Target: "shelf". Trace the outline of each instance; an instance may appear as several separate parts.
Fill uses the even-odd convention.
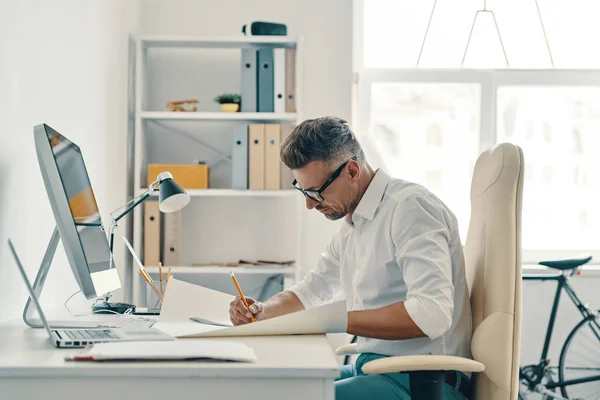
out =
[[[261,113],[239,112],[232,113],[226,112],[182,112],[160,111],[144,111],[139,113],[142,120],[167,121],[224,121],[257,122],[295,122],[297,118],[297,113],[275,113],[265,112]]]
[[[136,53],[137,67],[135,71],[135,102],[138,106],[134,113],[135,137],[133,149],[133,164],[130,176],[134,183],[133,189],[136,194],[148,192],[146,175],[148,162],[169,161],[175,163],[194,159],[205,160],[209,168],[222,167],[215,178],[225,180],[209,189],[190,189],[186,192],[194,198],[184,215],[205,214],[205,207],[216,207],[215,213],[223,211],[224,207],[237,207],[241,213],[250,206],[261,218],[261,213],[272,217],[266,229],[289,236],[285,251],[290,260],[300,258],[299,224],[290,224],[289,216],[295,219],[301,196],[287,183],[279,190],[232,190],[227,175],[231,166],[233,145],[231,129],[252,124],[268,124],[295,125],[302,121],[304,46],[302,36],[245,36],[238,31],[229,36],[162,34],[139,35],[136,39]],[[282,112],[224,112],[213,103],[192,112],[174,112],[162,106],[166,95],[149,89],[159,82],[169,85],[185,83],[186,76],[171,76],[163,61],[182,63],[184,69],[188,67],[189,56],[202,59],[202,64],[213,61],[217,63],[209,68],[201,68],[198,72],[211,74],[227,62],[233,70],[241,68],[242,49],[253,52],[260,48],[271,49],[295,49],[295,97],[297,110],[276,109]],[[261,265],[242,267],[227,267],[216,265],[204,267],[185,265],[189,261],[216,263],[221,260],[220,246],[213,246],[209,243],[202,251],[203,259],[182,261],[170,266],[175,276],[199,279],[205,277],[217,281],[228,278],[231,271],[250,279],[254,275],[259,278],[283,275],[287,279],[296,277],[298,265]],[[254,230],[239,232],[240,238],[229,251],[248,255],[249,259],[257,259],[260,246],[253,245],[255,240],[263,241],[268,238],[255,238]],[[129,265],[126,271],[127,278],[134,282],[132,293],[125,289],[125,298],[141,305],[145,302],[145,285],[142,279],[134,279],[138,275],[135,266]],[[144,220],[139,207],[133,222],[133,246],[142,249],[144,242]],[[219,237],[238,234],[238,221],[223,220]],[[195,246],[196,237],[183,237],[181,247]],[[159,269],[151,263],[148,270],[156,281]],[[182,140],[170,140],[168,133],[178,135]],[[249,213],[248,223],[254,223],[254,213]],[[211,92],[210,81],[203,90]],[[186,148],[188,141],[193,142],[194,148]],[[152,201],[158,199],[158,192],[154,192]],[[167,146],[163,154],[161,146]],[[260,217],[258,224],[265,223]],[[242,240],[249,235],[251,240]],[[284,226],[282,233],[277,230]]]
[[[279,190],[246,190],[224,189],[190,189],[185,191],[192,197],[290,197],[298,194],[295,189]],[[139,189],[139,193],[146,192],[147,188]],[[158,192],[153,192],[152,196],[158,197]]]
[[[170,267],[173,275],[177,276],[177,274],[229,274],[231,270],[237,275],[249,274],[256,275],[276,275],[280,274],[294,276],[295,274],[295,266],[262,266],[240,267],[212,266],[203,267],[197,266],[174,266]],[[145,268],[152,274],[158,274],[158,267],[153,266],[149,266]],[[163,267],[163,275],[167,271],[169,267]]]
[[[204,37],[182,36],[143,36],[141,39],[142,48],[242,48],[271,47],[296,48],[297,39],[286,36],[246,36],[224,37]]]

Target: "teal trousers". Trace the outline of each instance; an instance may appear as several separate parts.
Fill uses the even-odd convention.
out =
[[[363,400],[367,399],[388,400],[411,400],[410,393],[409,377],[407,373],[392,373],[376,375],[365,375],[362,371],[362,366],[366,363],[386,356],[377,354],[365,353],[359,356],[355,365],[343,365],[340,371],[340,376],[335,383],[335,400]],[[465,400],[465,398],[455,387],[445,384],[444,391],[444,400]],[[460,372],[455,372],[459,375],[457,381],[457,387],[460,383],[460,379],[470,379]]]

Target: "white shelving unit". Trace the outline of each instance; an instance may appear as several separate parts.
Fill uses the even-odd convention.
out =
[[[288,197],[297,196],[298,194],[295,189],[275,190],[247,190],[225,189],[200,189],[196,190],[185,190],[192,197]],[[143,188],[139,190],[140,194],[146,191],[148,188]],[[152,196],[157,197],[158,193],[153,193]]]
[[[239,112],[235,113],[213,112],[142,112],[141,115],[142,120],[159,121],[231,121],[254,122],[270,122],[274,123],[283,122],[297,122],[297,113],[257,113]]]
[[[177,266],[172,269],[177,275],[186,274],[228,274],[233,271],[236,275],[275,275],[279,274],[284,275],[291,276],[295,275],[296,268],[292,266],[291,267],[283,266],[262,266],[240,267],[208,266]],[[149,273],[153,274],[158,274],[158,267],[146,267]]]
[[[301,38],[277,37],[194,37],[172,36],[144,36],[139,38],[137,43],[135,91],[136,95],[134,156],[133,175],[134,187],[139,188],[136,195],[146,190],[146,172],[148,161],[148,147],[151,140],[149,126],[158,126],[166,133],[176,132],[182,126],[193,127],[193,133],[185,136],[204,139],[206,135],[199,133],[203,124],[220,124],[261,123],[296,124],[302,120],[302,67],[303,59]],[[218,49],[214,60],[218,62],[219,52],[223,49],[234,51],[243,48],[296,48],[296,74],[295,91],[296,113],[202,112],[173,112],[160,110],[150,106],[149,85],[156,83],[156,76],[149,80],[149,52],[167,51],[179,61],[177,54],[189,54],[195,50]],[[288,218],[275,223],[284,224],[294,224],[296,232],[295,247],[295,259],[299,260],[300,221],[298,209],[302,206],[302,199],[293,189],[271,190],[237,190],[226,188],[213,188],[204,190],[187,190],[192,198],[190,203],[183,213],[191,206],[197,210],[207,204],[212,206],[233,201],[243,209],[245,202],[250,202],[257,208],[257,198],[261,202],[268,202],[269,206],[280,210],[291,205]],[[163,268],[171,267],[174,275],[183,277],[228,274],[232,271],[241,276],[281,276],[298,278],[299,265],[278,266],[225,267],[219,266],[200,267],[194,266],[163,266]],[[134,264],[125,271],[125,296],[138,304],[144,304],[145,285]],[[133,215],[133,242],[135,250],[141,257],[143,253],[143,205],[135,209]],[[234,220],[227,220],[227,210],[215,210],[215,213],[223,213],[223,224],[228,224],[233,232],[241,230]],[[219,155],[218,162],[231,162],[226,150],[206,147]],[[203,246],[193,237],[182,237],[182,246]],[[149,273],[156,275],[159,269],[155,266],[147,266]],[[198,221],[198,229],[210,229],[204,221]],[[191,160],[180,160],[184,163]]]
[[[283,36],[243,36],[221,37],[201,37],[179,36],[143,36],[140,40],[143,49],[152,47],[157,48],[245,48],[274,47],[293,48],[298,48],[299,39]]]

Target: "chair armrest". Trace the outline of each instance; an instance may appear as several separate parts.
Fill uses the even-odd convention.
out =
[[[389,357],[383,358],[369,362],[363,365],[362,370],[364,374],[378,374],[399,372],[422,371],[438,371],[455,370],[465,372],[482,372],[485,368],[482,363],[466,358],[451,356],[429,355],[419,355],[415,356],[405,356]]]
[[[357,346],[356,343],[351,343],[349,344],[343,345],[337,348],[335,352],[337,356],[350,355],[357,354],[357,349],[356,351]]]

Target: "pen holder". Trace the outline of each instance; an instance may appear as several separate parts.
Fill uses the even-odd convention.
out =
[[[164,296],[165,290],[166,290],[167,282],[161,282],[155,281],[151,284],[146,282],[146,300],[147,308],[148,312],[156,312],[160,313],[163,303],[161,299],[158,295],[157,291],[161,293],[161,296]]]

